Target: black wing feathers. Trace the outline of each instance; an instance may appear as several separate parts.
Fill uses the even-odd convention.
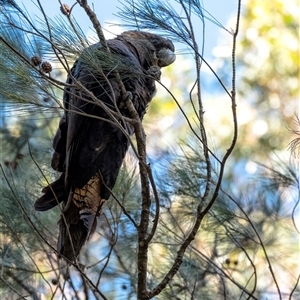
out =
[[[148,105],[155,93],[155,79],[160,79],[160,68],[169,65],[175,60],[173,44],[168,40],[153,34],[136,31],[128,31],[107,42],[110,49],[111,55],[104,51],[100,43],[94,45],[84,50],[73,66],[68,77],[63,99],[65,110],[64,116],[60,120],[59,127],[53,141],[54,152],[51,163],[53,169],[62,173],[60,178],[43,189],[44,195],[35,202],[35,209],[41,211],[48,210],[63,201],[63,216],[59,221],[60,231],[57,251],[72,261],[76,258],[83,244],[95,227],[95,220],[104,201],[108,199],[115,182],[127,150],[129,146],[129,142],[123,131],[125,130],[130,136],[134,131],[132,125],[124,123],[123,116],[131,117],[124,103],[118,81],[116,80],[114,70],[117,70],[127,91],[131,92],[133,105],[142,120]],[[121,115],[112,118],[103,105]]]

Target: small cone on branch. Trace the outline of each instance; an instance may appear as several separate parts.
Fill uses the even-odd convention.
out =
[[[32,58],[31,56],[31,61],[34,66],[36,67],[40,65],[42,61],[40,57],[38,56],[33,56]]]
[[[52,67],[51,63],[50,63],[46,61],[44,62],[43,62],[41,66],[41,70],[46,73],[50,73],[52,71]]]
[[[67,15],[71,14],[70,13],[70,7],[66,4],[62,4],[60,8],[62,14]]]

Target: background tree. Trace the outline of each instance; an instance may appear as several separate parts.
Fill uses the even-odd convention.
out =
[[[200,32],[208,20],[218,24],[205,10],[200,1],[123,1],[123,16],[127,16],[125,24],[163,33],[180,44],[177,64],[165,71],[171,78],[162,82],[157,101],[152,102],[146,117],[147,149],[149,156],[144,162],[151,162],[152,172],[147,168],[151,190],[151,200],[148,234],[148,261],[138,274],[139,265],[145,262],[137,260],[138,239],[142,197],[137,159],[133,151],[127,158],[112,197],[102,213],[97,231],[86,246],[80,258],[80,264],[69,268],[58,262],[55,253],[56,222],[59,210],[42,214],[35,213],[32,208],[33,201],[38,197],[40,188],[57,175],[49,169],[51,139],[57,123],[56,113],[62,110],[60,100],[64,80],[56,70],[62,70],[58,60],[63,60],[66,71],[88,42],[73,18],[72,10],[79,9],[78,4],[64,16],[51,20],[45,15],[41,5],[42,25],[38,26],[11,1],[1,1],[1,71],[6,81],[1,81],[2,113],[2,139],[5,143],[2,158],[2,184],[1,189],[3,204],[0,211],[1,229],[1,292],[7,299],[30,296],[37,300],[43,295],[54,299],[63,295],[67,298],[147,299],[152,296],[158,299],[259,299],[268,297],[274,299],[295,299],[299,293],[299,272],[297,264],[299,226],[295,217],[299,200],[299,166],[295,156],[270,163],[268,168],[258,168],[252,160],[266,163],[273,151],[279,149],[277,156],[281,157],[291,139],[287,131],[280,123],[298,130],[290,120],[296,106],[297,47],[291,42],[296,36],[296,10],[282,1],[276,0],[272,6],[272,14],[265,4],[258,1],[245,2],[236,58],[238,113],[240,135],[235,149],[226,164],[221,162],[235,135],[235,108],[231,92],[231,49],[228,42],[232,37],[227,28],[225,47],[215,49],[224,56],[208,63],[201,54],[203,40],[199,38],[199,27],[193,27],[194,21],[202,24]],[[34,54],[52,63],[51,77],[32,66],[31,58]],[[181,53],[194,59],[191,70],[182,67]],[[207,80],[207,69],[213,66],[218,78]],[[4,113],[8,110],[19,116],[16,121]],[[90,14],[85,1],[80,1],[80,5]]]

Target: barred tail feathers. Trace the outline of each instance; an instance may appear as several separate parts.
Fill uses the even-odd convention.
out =
[[[60,254],[73,262],[79,254],[82,247],[86,241],[95,230],[97,223],[97,218],[100,214],[102,205],[106,201],[100,197],[101,184],[101,180],[98,174],[95,174],[87,183],[83,188],[75,188],[74,192],[70,192],[69,198],[59,221],[59,233],[57,249]]]

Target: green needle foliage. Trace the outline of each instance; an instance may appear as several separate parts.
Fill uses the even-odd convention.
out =
[[[274,97],[265,99],[260,93],[267,77],[274,79],[271,70],[275,63],[257,74],[242,54],[248,52],[247,59],[255,46],[246,39],[244,26],[241,33],[243,41],[237,43],[239,11],[232,31],[221,24],[206,10],[202,1],[121,1],[123,7],[119,13],[128,27],[162,33],[185,48],[184,52],[178,51],[177,55],[188,53],[193,57],[192,71],[184,69],[185,59],[165,71],[170,82],[161,82],[154,109],[150,109],[144,124],[148,142],[146,172],[150,191],[149,206],[145,208],[143,198],[145,183],[140,181],[140,160],[135,149],[140,140],[131,138],[132,148],[126,158],[111,197],[104,205],[96,230],[82,250],[78,265],[69,265],[58,259],[56,251],[57,225],[61,207],[42,213],[34,212],[33,203],[39,197],[42,187],[59,176],[50,167],[52,139],[60,116],[63,112],[62,97],[66,77],[75,59],[81,54],[93,70],[105,71],[117,68],[122,80],[130,76],[139,76],[128,64],[107,53],[95,55],[94,47],[85,50],[90,43],[73,16],[73,10],[82,7],[87,11],[87,1],[77,1],[68,14],[51,19],[45,14],[41,1],[35,1],[41,12],[41,18],[34,20],[12,0],[0,1],[0,52],[1,144],[0,269],[0,296],[4,299],[207,299],[296,299],[300,295],[298,261],[299,225],[298,221],[300,185],[299,178],[299,121],[289,125],[286,118],[276,120],[291,128],[290,133],[279,131],[280,137],[285,136],[286,145],[278,145],[281,151],[290,142],[291,155],[288,160],[283,158],[269,159],[275,147],[249,133],[251,124],[255,122],[255,117],[247,123],[240,115],[255,103],[266,109],[266,99],[276,107],[273,85],[268,85],[263,94]],[[222,61],[223,70],[217,70],[203,55],[205,23],[210,21],[223,30],[228,40],[233,41],[229,56]],[[203,65],[207,66],[221,90],[215,97],[211,91],[205,91]],[[257,1],[252,8],[250,1],[245,4],[245,13],[241,16],[243,27],[251,15],[251,23],[264,6]],[[173,128],[168,128],[168,135],[174,137],[170,147],[163,145],[164,135],[159,122],[168,118],[171,114]],[[139,242],[142,213],[149,212],[145,241]],[[41,64],[35,66],[32,59],[34,55],[51,64],[53,71],[46,73]],[[251,177],[244,170],[244,166],[257,160],[257,172]],[[284,10],[283,19],[294,28],[292,15]],[[240,70],[251,70],[245,73],[235,82]],[[142,252],[146,258],[143,262],[137,258]],[[255,154],[249,155],[248,147],[255,149]],[[275,123],[266,116],[265,123]],[[253,116],[263,116],[263,110]],[[249,84],[254,90],[245,89]],[[275,4],[283,7],[280,0]],[[275,17],[281,21],[279,12]],[[259,94],[259,99],[250,97]],[[241,138],[237,139],[238,128]]]

